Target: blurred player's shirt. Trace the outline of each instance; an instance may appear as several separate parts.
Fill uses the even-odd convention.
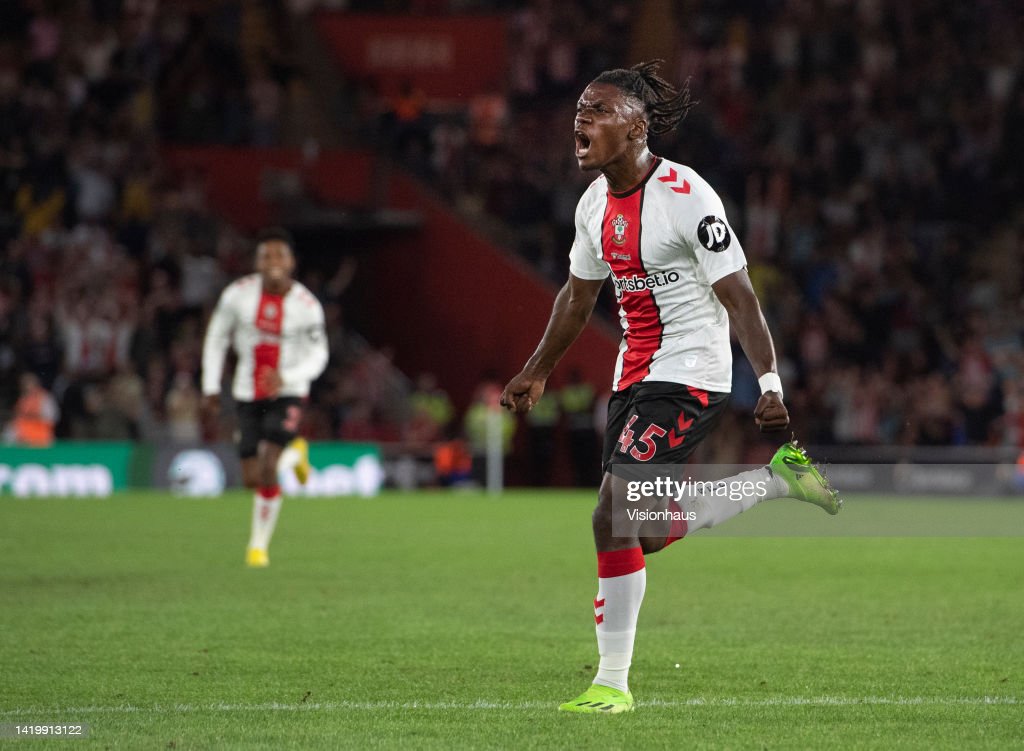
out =
[[[220,393],[224,361],[228,347],[232,345],[237,357],[232,393],[237,401],[253,401],[272,397],[261,389],[257,375],[265,369],[277,370],[284,384],[275,397],[307,397],[311,383],[322,373],[329,359],[323,309],[313,293],[296,281],[284,296],[264,292],[259,274],[251,274],[231,284],[223,291],[209,323],[203,349],[202,388],[204,396]]]
[[[624,330],[612,386],[618,392],[640,381],[669,381],[718,392],[731,391],[731,356],[728,315],[712,289],[713,283],[745,267],[745,255],[726,218],[722,201],[710,186],[691,168],[658,158],[643,182],[623,194],[611,192],[603,175],[594,181],[580,199],[576,212],[576,236],[570,255],[570,272],[578,278],[590,280],[604,279],[611,273],[620,310],[620,322]]]

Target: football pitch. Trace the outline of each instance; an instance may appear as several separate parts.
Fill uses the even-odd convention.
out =
[[[55,749],[568,748],[1012,748],[1024,743],[1024,501],[852,498],[838,518],[792,501],[768,502],[711,533],[701,532],[648,559],[648,584],[630,680],[638,708],[630,716],[578,716],[554,711],[588,685],[597,661],[592,609],[597,573],[589,528],[593,492],[515,491],[493,500],[481,494],[387,493],[374,499],[286,500],[265,571],[242,566],[251,502],[242,492],[217,500],[184,500],[157,493],[122,494],[106,500],[0,500],[0,724],[89,724],[88,739],[0,740],[2,747]]]

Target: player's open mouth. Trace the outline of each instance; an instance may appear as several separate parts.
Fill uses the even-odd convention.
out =
[[[591,143],[590,138],[580,130],[576,130],[574,133],[575,141],[575,154],[577,158],[581,158],[588,153]]]

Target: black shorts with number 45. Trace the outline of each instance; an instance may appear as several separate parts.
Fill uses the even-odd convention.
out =
[[[237,403],[238,429],[238,453],[243,460],[257,456],[259,441],[266,441],[284,447],[297,436],[302,417],[302,408],[303,400],[297,397],[283,397],[279,398]]]
[[[694,387],[670,382],[639,382],[610,396],[601,468],[606,472],[610,464],[683,464],[700,443],[711,431],[724,413],[729,397],[729,393],[711,392]]]

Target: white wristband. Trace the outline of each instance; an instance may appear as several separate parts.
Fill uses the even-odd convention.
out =
[[[781,399],[783,395],[783,391],[780,377],[777,373],[769,371],[761,376],[758,380],[762,394],[770,391],[778,393]]]

